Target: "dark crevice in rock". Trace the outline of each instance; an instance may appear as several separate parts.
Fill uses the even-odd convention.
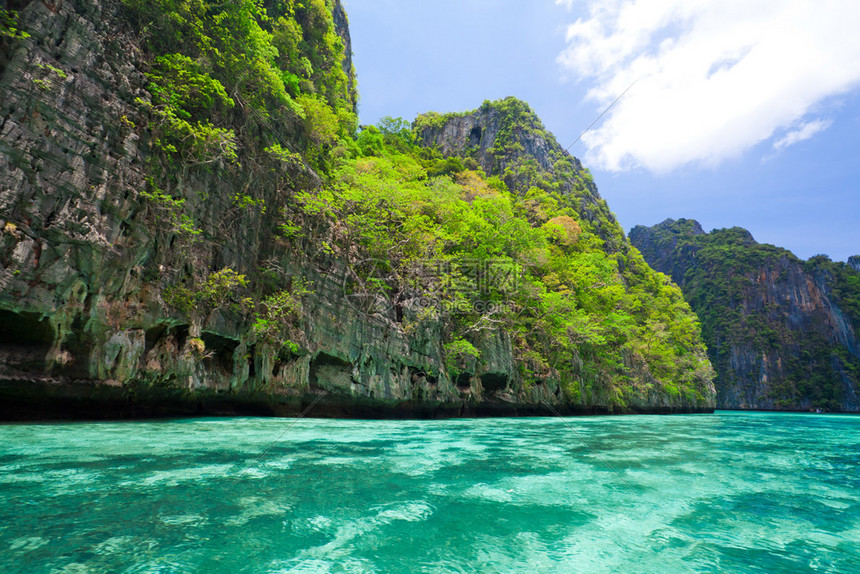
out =
[[[248,348],[247,358],[248,362],[248,378],[253,380],[256,376],[256,366],[255,361],[256,347],[257,346],[253,345]]]
[[[60,32],[54,43],[55,47],[60,47],[64,40],[66,35],[67,28],[64,27],[60,29]],[[59,61],[61,58],[63,52],[58,52],[55,57]]]
[[[474,126],[470,132],[469,141],[471,146],[477,146],[480,144],[482,135],[482,128],[479,126]]]
[[[46,359],[54,340],[54,332],[49,322],[36,313],[17,313],[9,311],[0,311],[0,379],[13,380],[19,378],[29,379],[34,375],[39,376],[45,372]]]
[[[71,327],[71,333],[65,337],[62,347],[66,354],[61,370],[64,376],[74,379],[84,379],[89,378],[89,361],[93,351],[94,345],[92,333],[87,329],[85,316],[80,314],[74,317]]]
[[[54,332],[49,322],[41,316],[35,313],[18,313],[4,310],[0,310],[0,345],[20,345],[43,344],[49,346],[54,342]]]
[[[481,380],[484,390],[491,393],[501,390],[507,387],[508,381],[508,375],[504,373],[486,373],[481,375]]]
[[[5,2],[7,10],[14,11],[18,11],[22,10],[28,6],[33,0],[8,0]]]
[[[471,386],[471,374],[467,373],[461,373],[456,377],[455,382],[458,388],[462,390],[468,390]]]
[[[214,333],[204,332],[200,337],[204,344],[208,356],[206,360],[213,363],[228,374],[233,372],[234,366],[234,354],[236,349],[239,345],[239,341],[224,337]]]
[[[176,338],[177,344],[180,349],[184,347],[187,341],[189,334],[189,325],[179,325],[172,328],[171,332]]]
[[[167,332],[169,325],[165,324],[159,324],[145,331],[145,352],[148,352],[153,349],[158,342],[161,341]]]
[[[408,368],[410,382],[414,385],[423,383],[423,382],[427,381],[427,374],[422,370],[418,368],[412,367]]]
[[[409,372],[410,380],[413,385],[425,382],[431,385],[438,385],[438,378],[434,376],[430,375],[424,370],[420,368],[414,367],[409,367]]]

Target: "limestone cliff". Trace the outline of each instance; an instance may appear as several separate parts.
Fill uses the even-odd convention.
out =
[[[353,110],[357,110],[358,94],[356,87],[357,81],[352,56],[352,44],[347,14],[340,0],[335,0],[333,4],[332,11],[333,24],[338,35],[342,40],[344,48],[344,56],[342,62],[342,69],[347,76],[350,88],[350,95],[349,99],[352,105]]]
[[[474,160],[486,174],[500,177],[512,188],[523,194],[543,180],[551,180],[556,183],[560,192],[569,198],[580,215],[597,226],[608,250],[626,251],[628,244],[622,233],[617,233],[615,216],[601,197],[590,173],[578,159],[568,153],[545,128],[540,120],[527,104],[512,97],[496,102],[486,102],[479,108],[470,112],[445,114],[429,113],[419,116],[415,123],[417,136],[423,145],[437,147],[445,156],[457,156]]]
[[[453,370],[442,321],[413,319],[421,310],[400,299],[396,305],[379,295],[382,305],[372,311],[352,298],[361,254],[354,246],[325,241],[341,233],[339,221],[324,220],[299,209],[301,193],[323,189],[332,158],[349,151],[333,132],[346,129],[356,99],[345,12],[338,1],[329,4],[329,14],[319,14],[320,3],[308,3],[306,12],[297,11],[274,41],[282,41],[281,54],[298,49],[296,60],[275,79],[271,95],[264,92],[271,75],[250,86],[247,77],[221,73],[222,83],[212,80],[219,69],[194,46],[179,45],[187,52],[164,55],[153,39],[154,23],[173,27],[180,19],[155,21],[149,3],[132,0],[69,0],[5,3],[26,35],[0,36],[0,418],[59,416],[87,417],[246,412],[348,416],[417,416],[548,413],[547,404],[561,412],[690,412],[714,407],[708,371],[690,373],[690,396],[665,392],[641,355],[631,350],[618,366],[639,385],[613,391],[603,372],[590,372],[586,352],[569,359],[583,378],[575,401],[552,374],[528,381],[511,334],[501,329],[485,329],[471,337],[478,358],[461,358]],[[607,250],[626,250],[623,236],[609,230],[615,223],[578,161],[566,155],[570,193],[597,210],[582,209],[606,235]],[[322,57],[314,49],[311,25],[322,35],[335,29],[346,48]],[[562,170],[545,159],[546,138],[519,154],[519,162],[533,156],[542,169]],[[480,144],[490,149],[501,140],[493,129],[504,117],[483,117]],[[170,85],[169,73],[183,73],[172,100],[159,91]],[[510,167],[497,153],[493,170]],[[265,333],[280,328],[277,344]],[[186,41],[184,35],[171,34],[170,42]]]
[[[685,296],[702,321],[705,340],[716,371],[717,407],[727,409],[805,410],[816,408],[848,412],[860,412],[860,350],[856,333],[860,323],[855,302],[860,298],[860,273],[849,265],[834,263],[822,255],[805,263],[784,249],[757,243],[749,232],[739,228],[716,230],[707,235],[696,220],[669,220],[649,228],[639,226],[630,231],[630,239],[655,269],[671,276],[684,290]]]

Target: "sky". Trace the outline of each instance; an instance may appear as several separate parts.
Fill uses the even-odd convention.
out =
[[[384,115],[412,120],[420,113],[465,111],[479,107],[483,101],[515,96],[528,102],[561,145],[583,161],[624,229],[680,218],[697,219],[706,230],[736,226],[747,228],[758,241],[787,248],[803,259],[823,253],[840,262],[860,252],[860,33],[860,2],[853,0],[502,0],[343,0],[349,19],[360,95],[359,112],[361,124],[374,124]],[[578,140],[584,131],[609,107],[602,119]]]

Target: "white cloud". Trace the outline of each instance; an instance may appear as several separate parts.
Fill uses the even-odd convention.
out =
[[[774,143],[773,148],[778,151],[795,144],[809,139],[818,133],[827,129],[832,125],[832,121],[828,120],[817,120],[801,124],[798,128],[791,131]]]
[[[860,1],[846,0],[588,0],[588,13],[567,28],[568,47],[559,57],[559,62],[573,73],[594,83],[587,96],[605,107],[635,81],[635,85],[606,118],[602,125],[582,138],[589,148],[587,160],[602,168],[616,171],[639,165],[659,173],[690,163],[717,164],[799,123],[822,99],[849,91],[860,84]],[[829,125],[821,121],[810,121],[784,137],[781,148],[814,135]],[[575,9],[574,0],[555,0],[559,3]]]

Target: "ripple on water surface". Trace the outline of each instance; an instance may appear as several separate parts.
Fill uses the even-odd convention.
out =
[[[170,572],[664,572],[856,572],[860,571],[860,417],[719,413],[713,416],[492,419],[436,421],[350,421],[235,418],[153,422],[0,426],[0,572],[85,572],[165,573]]]

